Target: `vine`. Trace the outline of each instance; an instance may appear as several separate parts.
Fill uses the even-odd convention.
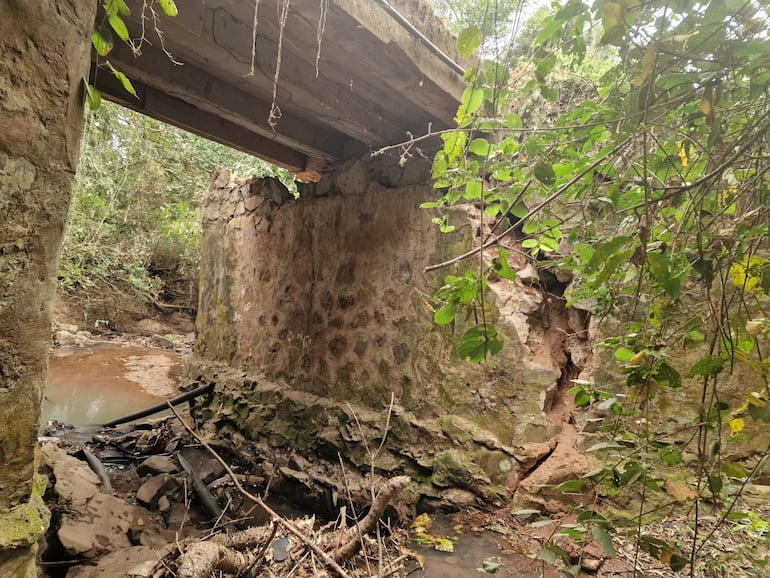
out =
[[[636,557],[643,551],[693,577],[710,534],[702,530],[703,504],[728,504],[723,521],[732,515],[745,484],[760,471],[766,454],[738,461],[727,450],[748,439],[746,417],[753,420],[758,431],[770,422],[770,320],[770,149],[770,45],[766,32],[770,19],[767,4],[754,0],[709,0],[702,2],[647,0],[568,0],[537,16],[505,53],[466,71],[467,86],[456,115],[457,129],[440,133],[443,145],[434,158],[433,175],[439,198],[422,206],[438,213],[434,220],[445,233],[455,228],[447,208],[459,203],[474,203],[492,224],[473,250],[427,269],[434,270],[478,256],[480,267],[449,275],[435,297],[435,323],[449,324],[466,311],[477,321],[459,340],[460,356],[477,362],[502,350],[502,339],[483,315],[490,273],[511,280],[517,274],[510,261],[511,236],[536,268],[571,270],[574,279],[566,294],[568,305],[590,306],[601,335],[599,356],[615,367],[616,380],[599,383],[577,380],[571,391],[577,405],[606,416],[608,439],[587,450],[606,464],[582,478],[555,487],[556,492],[592,491],[607,499],[631,488],[642,498],[635,517]],[[664,493],[692,507],[694,526],[689,546],[668,543],[643,531],[652,495]],[[694,414],[677,413],[678,429],[661,420],[665,399],[691,391],[698,400]],[[579,520],[611,554],[611,541],[603,534],[616,526],[593,512],[583,512]],[[484,45],[482,27],[472,24],[459,33],[457,47],[462,57],[474,54]],[[672,475],[682,465],[691,466],[694,478],[685,481]],[[563,557],[564,552],[552,544],[545,558]]]

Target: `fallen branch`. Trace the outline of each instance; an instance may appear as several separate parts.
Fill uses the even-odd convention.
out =
[[[181,417],[169,402],[168,406],[186,430],[220,463],[231,478],[236,489],[245,497],[260,507],[269,517],[275,523],[279,525],[289,534],[295,537],[316,555],[341,578],[350,578],[348,574],[340,567],[338,563],[311,540],[292,523],[280,516],[260,499],[244,489],[237,477],[228,465]],[[200,568],[202,563],[198,558],[199,554],[205,552],[210,556],[214,557],[214,567],[218,567],[217,560],[221,559],[222,551],[219,547],[195,548],[196,568]],[[181,578],[195,578],[203,576],[207,576],[211,574],[182,574],[181,572],[177,575]],[[243,561],[244,565],[241,569],[253,566],[254,559],[249,561]],[[232,561],[229,557],[225,562],[229,563]],[[209,567],[205,565],[201,567]]]
[[[394,496],[408,485],[410,481],[409,476],[399,476],[388,480],[374,501],[367,515],[353,527],[343,530],[341,534],[337,533],[332,534],[331,538],[344,544],[332,552],[332,557],[338,561],[348,560],[356,553],[361,545],[359,536],[367,534],[374,529]]]

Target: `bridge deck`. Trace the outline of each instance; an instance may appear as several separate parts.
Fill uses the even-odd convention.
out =
[[[451,38],[421,0],[291,0],[281,39],[280,11],[286,0],[258,0],[257,37],[253,43],[255,0],[199,0],[177,2],[180,14],[175,18],[159,17],[158,26],[165,38],[162,46],[155,32],[151,13],[145,11],[145,41],[138,56],[120,42],[106,58],[133,81],[139,98],[128,95],[94,55],[91,79],[106,96],[136,110],[255,155],[311,178],[319,166],[363,155],[372,150],[407,139],[407,133],[422,134],[431,126],[435,130],[450,126],[464,85]],[[275,102],[281,113],[274,132],[269,123],[279,43],[281,63]],[[131,1],[132,15],[127,19],[132,38],[141,37],[141,2]],[[319,27],[323,4],[327,4],[317,65]],[[176,65],[162,48],[172,55]]]

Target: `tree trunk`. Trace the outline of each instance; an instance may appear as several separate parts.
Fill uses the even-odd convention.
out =
[[[0,0],[0,463],[0,576],[36,576],[35,561],[38,540],[47,527],[48,515],[40,496],[45,487],[34,483],[36,441],[40,416],[40,406],[46,375],[51,319],[51,302],[55,289],[59,254],[78,156],[83,116],[83,79],[88,74],[90,34],[97,6],[95,0]]]

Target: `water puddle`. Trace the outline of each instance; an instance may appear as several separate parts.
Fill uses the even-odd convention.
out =
[[[104,423],[156,404],[175,395],[181,364],[178,354],[157,348],[101,344],[85,348],[65,348],[52,353],[49,359],[48,379],[42,409],[42,425],[52,420],[75,426],[82,426]]]
[[[566,575],[551,566],[512,550],[512,542],[516,542],[515,536],[506,537],[490,530],[474,531],[457,527],[459,531],[455,531],[449,519],[437,517],[432,530],[445,536],[452,536],[453,552],[442,552],[432,548],[415,546],[414,550],[417,552],[423,567],[410,573],[411,578],[461,578],[490,576],[511,578],[564,578]]]

